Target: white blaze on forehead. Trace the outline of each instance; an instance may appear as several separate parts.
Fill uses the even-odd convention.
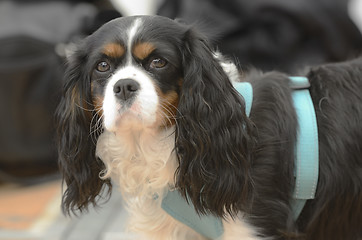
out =
[[[138,30],[142,24],[142,20],[139,18],[137,18],[133,23],[130,28],[129,28],[127,32],[128,36],[127,47],[127,51],[128,55],[127,62],[129,65],[132,61],[132,43],[135,36]]]
[[[110,131],[116,131],[120,128],[139,127],[147,127],[152,125],[156,122],[159,99],[153,80],[144,70],[138,66],[134,66],[132,59],[133,56],[132,51],[132,45],[136,37],[142,26],[142,18],[136,18],[127,30],[127,59],[125,66],[121,67],[110,77],[105,90],[105,95],[103,104],[104,122],[105,128]],[[132,79],[140,84],[140,88],[137,93],[135,99],[126,101],[117,98],[114,93],[114,85],[119,81],[125,80],[126,79]]]
[[[104,121],[104,126],[110,131],[116,131],[120,124],[139,124],[146,127],[155,123],[159,100],[153,81],[146,73],[139,68],[131,65],[125,67],[118,70],[110,79],[106,87],[103,105]],[[129,105],[131,103],[126,103],[116,98],[113,89],[116,82],[124,80],[125,79],[132,79],[136,81],[140,84],[140,88],[134,101]]]

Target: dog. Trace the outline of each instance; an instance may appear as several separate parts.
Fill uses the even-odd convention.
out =
[[[110,195],[112,184],[118,184],[130,214],[129,229],[140,234],[141,239],[208,239],[203,235],[169,215],[162,207],[162,200],[169,191],[177,191],[199,216],[209,215],[222,221],[223,233],[220,239],[226,240],[243,239],[354,239],[362,239],[362,59],[310,68],[305,74],[311,84],[308,89],[314,106],[318,130],[319,158],[319,178],[314,199],[308,200],[297,219],[293,218],[292,195],[295,184],[295,148],[298,132],[298,119],[292,101],[292,91],[289,76],[277,72],[261,73],[255,70],[248,73],[239,73],[235,64],[213,49],[207,39],[192,26],[160,16],[135,16],[116,19],[104,25],[78,45],[76,51],[68,58],[63,97],[57,110],[59,161],[66,188],[62,201],[63,211],[67,214],[83,212],[88,210],[89,205],[97,205],[97,201]],[[250,116],[246,116],[244,99],[233,87],[233,82],[249,82],[253,89],[253,101]]]

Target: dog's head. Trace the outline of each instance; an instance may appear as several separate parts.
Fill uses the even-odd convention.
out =
[[[60,165],[67,188],[63,198],[64,211],[85,210],[90,202],[94,204],[105,185],[110,185],[109,181],[101,180],[99,176],[104,167],[101,161],[95,157],[95,145],[99,134],[103,129],[114,132],[151,130],[156,133],[171,127],[175,128],[175,150],[179,163],[175,176],[176,185],[184,196],[188,195],[200,213],[210,211],[222,217],[226,212],[233,213],[237,212],[250,191],[249,169],[251,144],[252,140],[250,136],[251,124],[245,114],[243,99],[234,89],[228,76],[205,38],[191,27],[163,17],[151,16],[119,18],[108,23],[83,41],[69,60],[67,69],[64,97],[58,109],[59,127],[58,125]]]

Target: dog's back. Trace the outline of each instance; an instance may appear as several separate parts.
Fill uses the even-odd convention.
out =
[[[320,67],[313,68],[308,75],[311,85],[311,93],[317,116],[320,150],[320,169],[316,200],[308,202],[299,219],[300,223],[309,235],[305,239],[362,239],[362,233],[362,57],[353,61],[336,64],[325,65]]]

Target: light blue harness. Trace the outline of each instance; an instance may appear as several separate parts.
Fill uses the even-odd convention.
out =
[[[296,181],[293,196],[292,208],[295,220],[298,218],[307,200],[314,198],[318,180],[319,166],[318,134],[316,118],[312,100],[308,89],[310,85],[308,79],[304,77],[290,77],[290,87],[296,90],[292,92],[293,103],[296,111],[299,124],[295,154],[295,175]],[[177,220],[183,223],[202,235],[210,239],[221,239],[224,231],[221,219],[211,215],[199,215],[195,210],[194,206],[191,201],[186,201],[177,190],[167,192],[162,202],[162,208],[170,215]],[[244,97],[246,108],[245,110],[248,117],[251,111],[253,98],[253,90],[251,84],[246,82],[234,83],[235,89]]]

